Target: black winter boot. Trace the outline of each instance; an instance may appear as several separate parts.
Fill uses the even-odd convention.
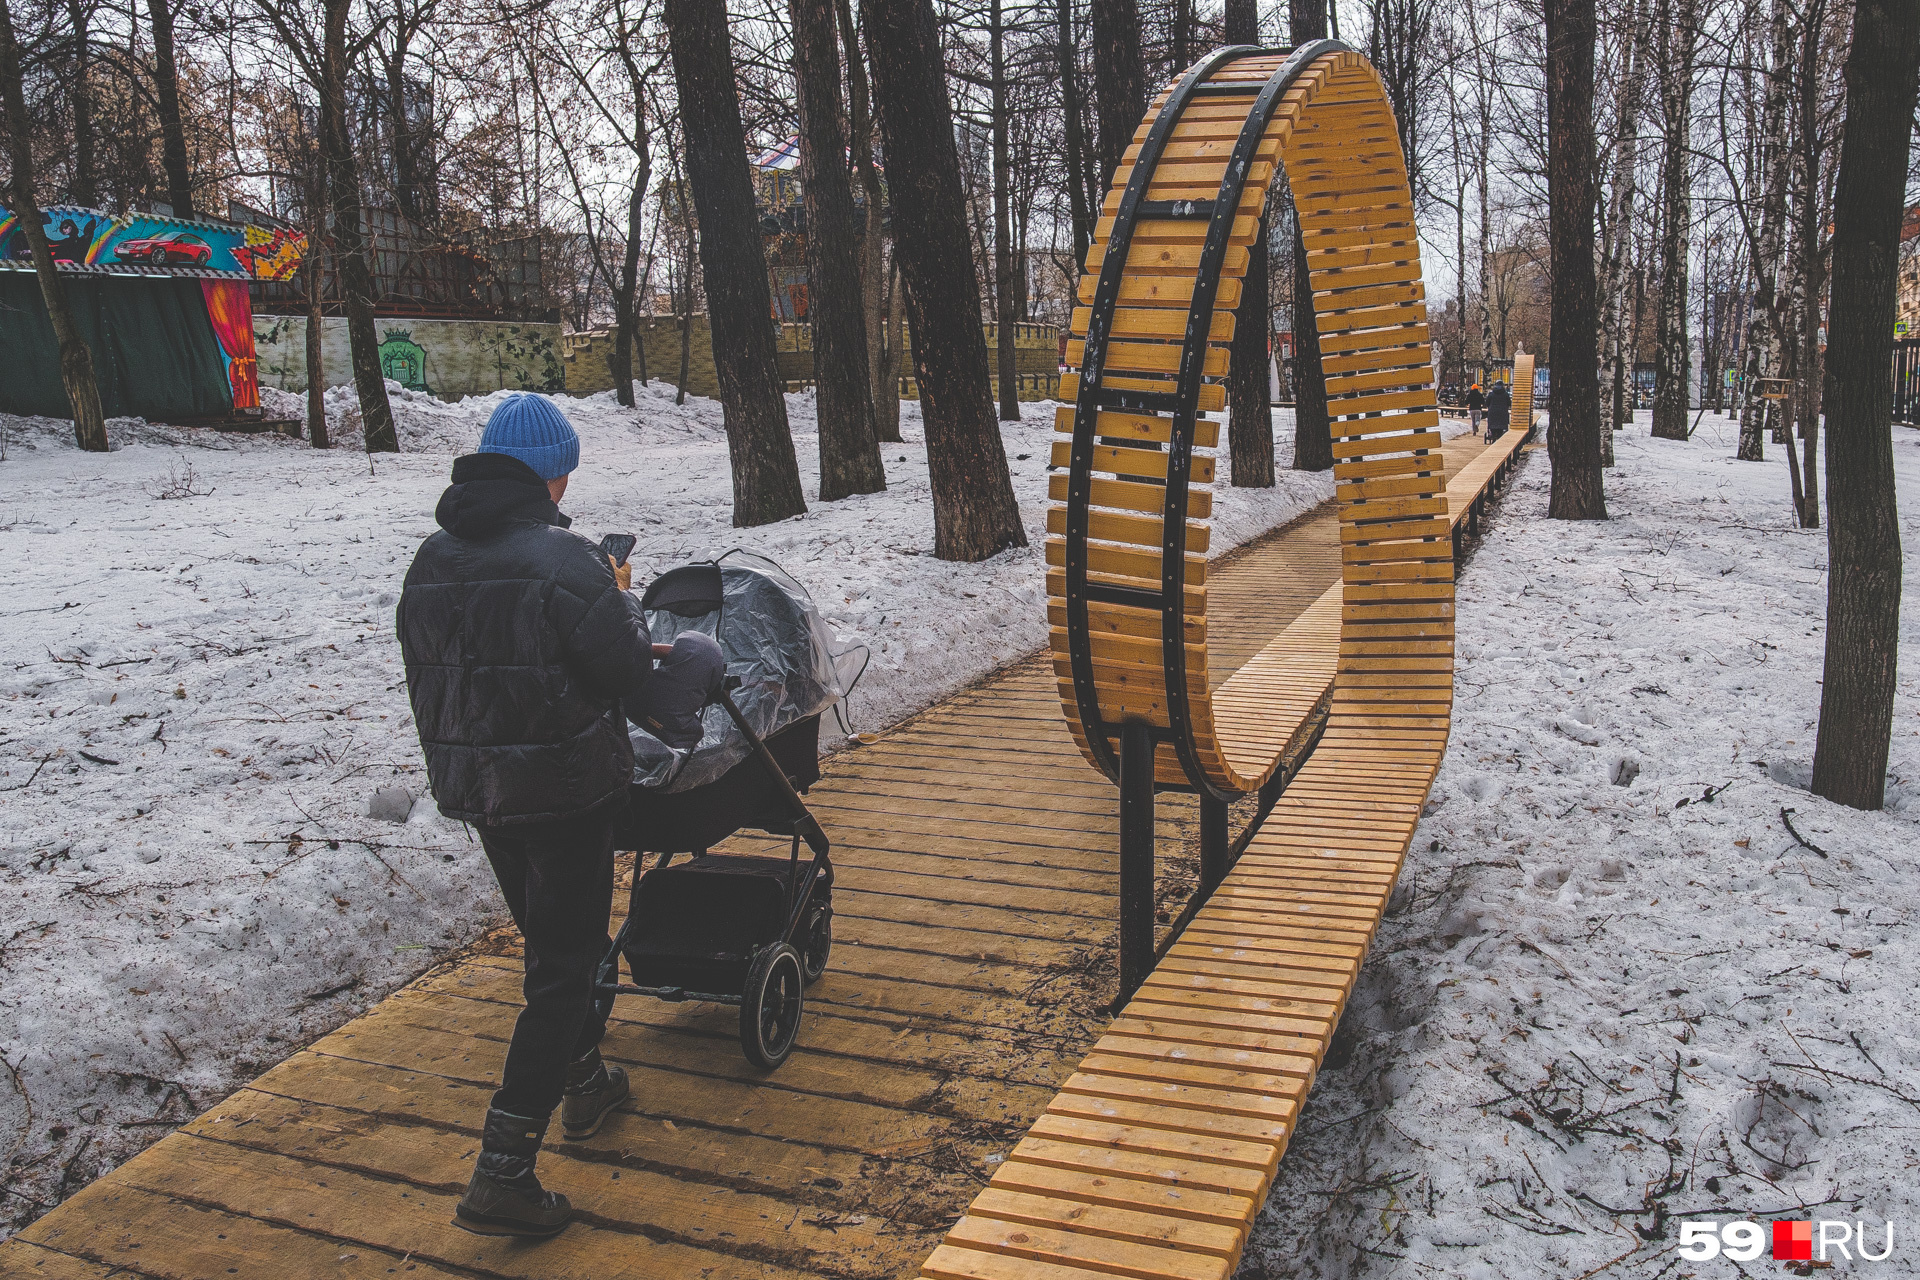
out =
[[[597,1132],[607,1114],[628,1097],[630,1092],[626,1074],[621,1066],[604,1064],[597,1047],[569,1066],[562,1104],[563,1137],[567,1141],[580,1141]]]
[[[534,1172],[536,1158],[548,1121],[515,1116],[498,1110],[488,1110],[481,1150],[467,1191],[456,1208],[455,1225],[477,1234],[546,1237],[557,1234],[567,1226],[572,1207],[566,1196],[543,1189]]]

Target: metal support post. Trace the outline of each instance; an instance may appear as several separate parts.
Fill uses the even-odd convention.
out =
[[[1224,802],[1202,793],[1200,797],[1200,893],[1208,896],[1224,879],[1229,869],[1228,807]]]
[[[1155,878],[1154,763],[1155,746],[1149,725],[1131,721],[1122,727],[1120,760],[1119,987],[1115,1008],[1130,998],[1152,968],[1154,948],[1154,882]]]

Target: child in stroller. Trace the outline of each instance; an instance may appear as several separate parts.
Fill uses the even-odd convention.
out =
[[[865,663],[864,649],[835,651],[828,629],[805,591],[771,562],[737,551],[668,571],[649,585],[641,601],[653,636],[665,642],[693,629],[717,639],[728,662],[726,686],[703,711],[703,736],[692,748],[675,747],[635,729],[635,774],[627,825],[616,847],[661,855],[655,867],[634,876],[628,914],[600,969],[600,998],[631,992],[670,1001],[697,1000],[739,1005],[741,1048],[755,1065],[772,1070],[788,1057],[797,1037],[805,987],[824,973],[831,945],[832,875],[828,840],[799,795],[818,778],[819,716],[852,689]],[[791,838],[787,859],[706,852],[712,845],[745,827]],[[803,866],[798,852],[804,841],[813,855]],[[618,981],[623,957],[633,981]],[[688,863],[671,864],[679,852],[694,855]]]

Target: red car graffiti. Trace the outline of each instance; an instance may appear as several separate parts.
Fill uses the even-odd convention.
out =
[[[158,265],[179,262],[198,266],[207,264],[212,249],[203,239],[186,232],[172,232],[160,235],[126,240],[115,246],[115,257],[122,262],[142,261]]]

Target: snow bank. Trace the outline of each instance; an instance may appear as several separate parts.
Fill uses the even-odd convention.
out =
[[[1247,1253],[1242,1276],[1655,1276],[1678,1264],[1676,1219],[1836,1218],[1899,1221],[1910,1267],[1920,1152],[1920,937],[1920,676],[1906,663],[1896,709],[1887,810],[1860,814],[1808,794],[1824,642],[1826,533],[1793,528],[1779,446],[1765,465],[1732,461],[1734,426],[1710,417],[1689,444],[1648,439],[1645,416],[1618,441],[1606,523],[1547,522],[1546,457],[1529,461],[1461,581],[1456,709],[1451,744],[1400,886]],[[1901,647],[1920,643],[1920,433],[1895,429],[1907,576]],[[1747,1275],[1725,1260],[1684,1266],[1678,1274]]]
[[[448,404],[390,387],[404,452],[391,456],[115,420],[108,455],[78,453],[67,422],[0,417],[7,458],[0,475],[0,1019],[0,1147],[12,1162],[4,1221],[20,1224],[312,1037],[359,1011],[497,918],[498,893],[470,835],[420,802],[403,825],[368,816],[380,788],[426,789],[391,622],[400,582],[457,453],[470,451],[499,394]],[[937,562],[918,406],[905,406],[902,443],[884,449],[890,488],[751,531],[730,527],[730,481],[719,405],[652,387],[627,411],[606,395],[560,401],[583,436],[583,464],[564,503],[582,533],[635,532],[636,578],[740,545],[774,558],[810,589],[837,632],[875,652],[850,714],[859,729],[885,726],[1045,643],[1042,559],[1045,481],[1054,405],[1033,405],[1003,433],[1031,545],[970,566]],[[1283,472],[1276,490],[1218,490],[1215,544],[1226,549],[1330,497],[1330,477]],[[798,394],[787,401],[803,476],[817,475],[814,400]],[[349,388],[333,388],[327,400],[334,437],[351,445],[358,422]],[[282,396],[269,410],[303,417],[304,397]]]

